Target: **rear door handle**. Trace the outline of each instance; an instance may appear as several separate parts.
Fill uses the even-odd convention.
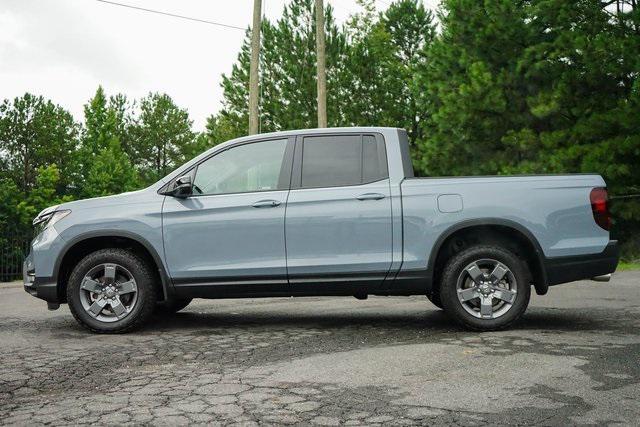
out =
[[[281,203],[280,201],[272,200],[262,200],[255,202],[252,206],[256,208],[271,207],[276,207],[280,205]]]
[[[357,196],[357,199],[362,201],[369,200],[380,200],[386,197],[384,196],[386,195],[379,193],[367,193]]]

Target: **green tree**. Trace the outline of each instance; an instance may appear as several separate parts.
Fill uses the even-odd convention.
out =
[[[102,87],[98,87],[94,96],[85,107],[85,127],[82,140],[82,146],[79,152],[79,161],[81,174],[78,178],[79,193],[84,197],[92,197],[118,193],[139,187],[136,170],[122,146],[121,138],[131,142],[131,122],[126,99],[123,95],[117,95],[108,100]]]
[[[79,127],[69,112],[42,97],[27,93],[23,96],[10,101],[6,99],[0,106],[0,154],[3,177],[11,179],[20,191],[27,193],[36,185],[37,168],[54,163],[58,165],[61,175],[58,185],[57,191],[61,193],[69,189],[72,179],[72,172],[75,166],[74,155],[77,145]]]
[[[73,198],[69,195],[59,196],[57,190],[61,177],[60,171],[55,163],[39,167],[36,172],[36,183],[31,191],[20,201],[15,205],[15,211],[19,217],[19,223],[26,228],[30,227],[32,221],[39,212],[47,207],[72,200]]]
[[[263,19],[260,76],[261,87],[260,108],[261,132],[313,127],[317,126],[314,4],[312,0],[294,0],[285,6],[281,19],[274,23]],[[230,76],[223,75],[224,105],[223,115],[230,128],[235,129],[231,134],[244,136],[247,132],[248,110],[249,30]],[[333,16],[333,9],[328,5],[325,9],[326,54],[327,68],[327,110],[329,125],[336,126],[345,123],[342,111],[344,94],[334,84],[345,79],[335,78],[345,68],[342,64],[346,55],[346,36],[335,23]]]
[[[115,120],[114,133],[117,135],[123,149],[131,157],[133,153],[132,147],[135,145],[135,127],[137,121],[135,107],[136,109],[136,102],[128,99],[126,95],[120,93],[115,95],[110,96],[108,106],[115,116]]]
[[[99,86],[94,95],[84,107],[84,119],[83,148],[90,154],[95,154],[108,145],[108,141],[116,135],[115,131],[116,125],[115,120],[115,115],[110,112],[107,104],[108,100],[103,88]]]
[[[425,50],[435,37],[435,27],[432,14],[417,0],[404,0],[394,3],[382,14],[377,14],[372,0],[361,0],[362,12],[353,17],[345,27],[338,27],[333,18],[333,9],[329,6],[325,11],[327,70],[327,97],[329,126],[369,125],[385,125],[409,128],[412,143],[417,139],[422,128],[418,125],[424,118],[417,101],[421,89],[414,80],[426,60]],[[314,9],[312,0],[294,0],[285,7],[282,17],[276,22],[263,21],[262,36],[263,41],[261,61],[261,132],[313,127],[317,126],[316,95]],[[230,75],[223,77],[224,109],[218,117],[225,120],[231,135],[236,136],[246,133],[248,92],[249,40],[248,35]]]
[[[510,146],[517,145],[521,154],[521,162],[512,170],[543,172],[600,172],[607,178],[611,190],[617,194],[640,188],[640,176],[635,169],[640,165],[640,126],[636,118],[640,115],[638,74],[640,70],[640,38],[637,30],[640,19],[639,11],[625,13],[608,8],[606,3],[594,0],[581,2],[571,5],[557,1],[538,1],[530,7],[529,15],[537,17],[530,24],[533,39],[519,59],[517,71],[533,89],[526,93],[526,110],[530,116],[520,129],[515,129],[504,139]]]
[[[230,117],[223,112],[208,117],[206,122],[205,131],[198,133],[194,142],[185,153],[185,160],[188,160],[219,144],[241,136],[242,135],[235,126],[232,120],[228,118]]]
[[[429,60],[421,77],[421,87],[426,95],[421,107],[430,114],[424,125],[418,161],[420,172],[432,175],[596,172],[604,176],[613,195],[637,192],[640,187],[640,135],[638,94],[640,70],[640,11],[635,3],[591,0],[567,2],[561,0],[497,1],[444,0],[440,14],[442,32],[427,52]],[[614,210],[623,236],[639,236],[640,202],[632,200],[614,203]]]
[[[517,62],[529,41],[530,33],[526,24],[526,1],[503,0],[479,2],[475,0],[444,0],[440,10],[441,34],[426,52],[429,58],[423,73],[419,78],[419,86],[426,95],[421,101],[420,108],[430,113],[423,125],[422,134],[426,140],[421,141],[418,165],[419,172],[431,175],[483,174],[494,173],[505,164],[514,164],[519,160],[510,153],[505,153],[501,139],[509,130],[519,127],[520,121],[527,118],[523,93],[526,88],[516,71]]]
[[[86,196],[91,197],[105,196],[119,193],[134,190],[140,187],[138,176],[136,170],[131,163],[126,153],[123,151],[117,138],[112,138],[108,143],[109,145],[101,149],[93,158],[86,177],[83,189]]]
[[[140,101],[140,115],[135,128],[135,141],[129,149],[133,161],[136,165],[145,183],[150,183],[164,176],[194,153],[193,147],[196,142],[196,136],[191,128],[192,124],[187,111],[177,106],[169,96],[165,94],[151,93]]]
[[[421,124],[427,112],[419,106],[419,100],[422,95],[418,80],[419,76],[427,61],[427,50],[435,39],[435,26],[433,14],[418,0],[401,0],[393,3],[382,13],[376,16],[373,0],[360,0],[363,12],[353,16],[347,25],[348,43],[348,53],[340,87],[343,93],[343,102],[345,106],[344,117],[349,124],[403,127],[408,130],[410,142],[414,143],[420,136]]]

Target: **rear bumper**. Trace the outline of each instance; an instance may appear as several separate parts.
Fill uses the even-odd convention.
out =
[[[594,278],[594,277],[606,275],[615,271],[619,260],[619,247],[616,241],[610,241],[609,243],[601,253],[595,254],[562,257],[546,258],[544,261],[548,285],[551,286],[574,281]]]

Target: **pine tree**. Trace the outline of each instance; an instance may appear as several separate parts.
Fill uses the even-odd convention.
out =
[[[83,193],[86,197],[94,197],[105,196],[124,192],[134,190],[140,187],[136,170],[131,163],[126,153],[123,151],[118,139],[114,137],[110,139],[105,147],[100,149],[93,159],[84,182]]]
[[[178,107],[167,94],[151,93],[140,101],[140,114],[133,131],[134,135],[132,145],[129,149],[134,163],[137,167],[145,183],[151,183],[165,175],[194,154],[193,147],[196,141],[196,136],[191,129],[192,123],[186,110]]]
[[[108,101],[103,89],[99,87],[94,96],[85,107],[85,129],[82,140],[82,146],[79,152],[81,174],[78,178],[79,193],[83,197],[93,197],[114,194],[134,189],[141,186],[139,182],[135,168],[122,146],[121,137],[128,135],[129,120],[126,115],[126,99],[122,96],[117,96]]]
[[[315,51],[315,17],[314,2],[310,0],[294,0],[284,7],[283,16],[274,24],[265,19],[262,24],[262,43],[260,68],[261,98],[260,108],[261,132],[313,127],[317,126]],[[224,103],[223,115],[228,124],[235,129],[234,135],[246,135],[248,95],[249,39],[247,35],[230,76],[223,75]],[[344,33],[340,31],[334,21],[332,8],[328,5],[325,9],[326,54],[328,90],[327,111],[329,126],[336,126],[344,123],[342,111],[343,101],[340,90],[331,85],[336,81],[335,74],[340,72],[345,55],[346,41]]]

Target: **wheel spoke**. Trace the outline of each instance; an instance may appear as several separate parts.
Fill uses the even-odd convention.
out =
[[[107,301],[103,298],[102,298],[95,300],[92,305],[88,308],[88,311],[92,316],[97,317],[102,311],[106,305]]]
[[[113,311],[117,317],[119,317],[126,313],[126,309],[122,303],[119,297],[117,297],[113,300],[109,302]]]
[[[101,291],[102,290],[102,286],[100,283],[88,276],[86,276],[83,280],[81,287],[83,289],[93,293],[97,293]]]
[[[515,300],[516,294],[514,291],[502,288],[496,288],[495,287],[493,296],[496,298],[508,303],[512,304]]]
[[[491,271],[490,277],[493,283],[496,284],[501,281],[509,270],[502,265],[501,264],[497,264],[492,272]]]
[[[490,296],[482,296],[481,299],[480,309],[480,313],[483,318],[489,318],[491,317],[493,312],[492,301],[492,297]]]
[[[107,264],[105,265],[104,274],[105,282],[110,284],[115,282],[116,270],[116,265],[112,264]]]
[[[474,263],[466,269],[467,272],[476,284],[480,284],[480,283],[484,276],[484,274],[481,269],[480,269],[476,263]]]
[[[468,288],[466,289],[458,290],[458,295],[460,300],[464,302],[480,297],[480,293],[474,288]]]
[[[129,293],[136,292],[136,286],[135,281],[131,280],[127,281],[118,285],[118,295],[128,294]]]

